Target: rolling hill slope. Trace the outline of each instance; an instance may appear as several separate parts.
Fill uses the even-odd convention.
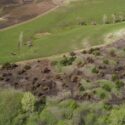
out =
[[[6,30],[0,31],[0,46],[1,50],[0,55],[0,63],[2,63],[10,61],[16,61],[29,59],[41,57],[51,56],[53,55],[62,53],[76,50],[100,44],[105,43],[104,39],[106,34],[111,32],[116,31],[125,27],[124,19],[125,15],[125,7],[124,9],[125,1],[123,0],[91,0],[93,1],[85,0],[80,0],[82,1],[73,2],[69,5],[63,6],[53,12],[50,13],[44,16],[37,18],[37,19],[27,23]],[[33,46],[31,47],[26,46],[28,45],[23,45],[23,47],[21,47],[20,52],[17,46],[21,32],[23,32],[23,40],[24,44],[27,44],[27,41],[32,41]],[[115,23],[113,23],[113,16],[114,14],[117,19]],[[104,22],[104,17],[108,24],[103,24]],[[123,18],[123,20],[122,21],[119,19]]]

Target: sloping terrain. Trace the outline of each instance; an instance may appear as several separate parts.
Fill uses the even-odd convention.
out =
[[[125,6],[125,0],[48,0],[1,0],[0,3],[0,15],[5,17],[0,19],[1,26],[5,26],[22,22],[22,23],[0,30],[0,125],[125,125]],[[31,19],[31,18],[36,16],[38,17]]]
[[[124,38],[106,46],[99,47],[95,47],[90,49],[81,51],[76,53],[73,52],[68,55],[65,55],[61,58],[54,60],[39,60],[31,62],[24,64],[11,64],[7,63],[2,66],[0,70],[0,87],[2,88],[0,92],[0,107],[4,113],[0,112],[0,123],[10,125],[18,125],[18,123],[22,125],[82,125],[117,125],[124,125],[119,119],[124,119],[125,87],[125,42]],[[13,113],[9,114],[13,111]],[[31,92],[32,94],[28,93]]]
[[[0,28],[4,28],[12,25],[20,23],[33,18],[47,11],[52,9],[52,8],[56,7],[56,3],[55,5],[52,0],[43,0],[39,2],[30,2],[22,4],[11,1],[7,1],[4,3],[0,3],[1,6],[2,4],[0,13],[1,19],[0,24]]]
[[[84,50],[80,52],[76,53],[71,52],[70,56],[65,56],[60,59],[60,61],[40,60],[25,64],[15,65],[17,64],[6,64],[1,68],[0,73],[0,82],[1,86],[11,86],[17,89],[22,89],[25,91],[30,91],[34,94],[39,97],[47,96],[48,95],[52,96],[53,95],[58,96],[61,94],[62,96],[64,91],[65,91],[70,93],[71,94],[64,98],[74,98],[74,99],[83,101],[86,100],[93,101],[97,102],[102,100],[102,98],[107,98],[107,101],[112,104],[120,104],[124,101],[125,97],[124,88],[123,90],[124,83],[125,71],[124,73],[125,68],[124,64],[125,60],[125,40],[121,39],[112,44],[105,46],[105,47],[89,49],[90,50]],[[104,94],[104,97],[101,98],[101,94]],[[120,97],[118,96],[121,95]]]
[[[31,21],[24,24],[15,26],[15,27],[0,31],[0,46],[1,50],[0,57],[0,63],[24,60],[35,58],[45,57],[63,53],[84,48],[94,46],[92,45],[97,45],[102,44],[110,41],[105,41],[105,36],[109,33],[117,31],[124,28],[125,25],[124,20],[125,15],[124,17],[125,10],[124,6],[125,2],[124,0],[105,0],[107,1],[102,0],[96,1],[80,0],[82,1],[76,1],[69,4],[61,7],[54,11],[48,14]],[[17,46],[20,40],[20,37],[23,32],[22,40],[23,44],[23,45],[19,50],[18,46]],[[32,41],[32,47],[27,46],[28,42],[28,41]]]

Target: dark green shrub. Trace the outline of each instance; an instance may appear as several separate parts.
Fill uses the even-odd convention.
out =
[[[61,102],[60,102],[59,106],[62,108],[70,108],[74,110],[78,107],[78,105],[76,101],[71,99],[67,99],[69,100],[65,100]]]
[[[84,117],[86,117],[82,114],[86,111],[83,110],[85,109],[79,108],[73,113],[73,118],[72,125],[85,125],[85,121]]]
[[[112,109],[112,105],[107,103],[104,104],[104,109],[107,110],[111,110]]]
[[[88,80],[87,78],[86,82],[90,82],[89,78]]]
[[[13,69],[19,66],[17,64],[13,64],[6,62],[8,63],[4,63],[2,66],[2,69]]]
[[[45,109],[41,112],[40,117],[40,121],[43,123],[45,123],[45,125],[56,125],[58,121],[54,114],[48,110],[46,109]]]
[[[114,81],[118,80],[118,76],[115,74],[113,74],[112,77],[112,81]]]
[[[103,60],[104,65],[105,64],[109,64],[109,60],[105,59],[107,60]]]
[[[104,84],[102,87],[103,89],[109,92],[111,91],[111,87],[107,84]]]
[[[0,81],[4,80],[4,79],[1,75],[0,80]]]
[[[28,116],[27,120],[26,125],[40,125],[38,124],[39,118],[39,114],[37,113],[33,113],[29,116]]]
[[[85,89],[81,84],[79,88],[80,91],[84,91]]]
[[[100,56],[101,55],[100,51],[95,51],[93,54],[96,56]]]
[[[28,117],[29,117],[29,115],[24,113],[24,114],[20,112],[21,113],[17,115],[13,120],[12,125],[25,125],[26,122]]]
[[[119,80],[115,82],[117,90],[118,89],[119,89],[124,86],[124,83],[121,81]]]
[[[2,69],[7,69],[11,67],[11,64],[7,62],[8,63],[4,63],[2,66]]]
[[[59,102],[59,107],[61,110],[62,114],[64,118],[70,120],[72,117],[74,110],[77,109],[78,105],[76,101],[71,99],[66,99],[68,100],[65,100],[60,103]]]
[[[118,107],[113,109],[112,110],[108,118],[108,123],[109,121],[108,125],[125,125],[125,106],[123,105],[122,105]]]
[[[31,66],[30,65],[26,65],[25,64],[24,69],[27,70],[31,69]]]
[[[95,66],[92,70],[92,73],[96,73],[96,74],[100,72],[98,70]]]
[[[100,93],[100,98],[103,99],[106,97],[106,94],[103,92]]]
[[[62,112],[63,118],[68,120],[72,119],[73,113],[74,110],[70,108],[62,108]]]
[[[114,49],[110,50],[110,55],[113,57],[117,56],[116,55],[116,53]]]
[[[64,66],[72,65],[73,61],[74,62],[76,58],[75,56],[68,57],[64,56],[62,60],[61,59],[60,64],[62,64]]]
[[[0,90],[0,125],[13,125],[12,122],[15,117],[20,113],[21,107],[21,101],[23,93],[16,91],[12,89],[9,89],[5,90]]]

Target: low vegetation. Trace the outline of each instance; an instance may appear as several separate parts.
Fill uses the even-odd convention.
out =
[[[92,125],[90,124],[97,125],[124,125],[124,121],[125,113],[124,109],[125,105],[115,106],[111,107],[110,105],[101,102],[97,104],[98,103],[91,103],[87,101],[81,103],[77,103],[77,101],[70,99],[65,100],[57,103],[56,102],[53,104],[48,102],[47,105],[41,104],[40,106],[45,107],[38,111],[36,105],[37,101],[34,101],[34,96],[30,93],[24,93],[9,89],[10,90],[2,90],[0,99],[1,99],[0,106],[2,112],[0,112],[0,124],[3,125],[3,124],[10,125]],[[29,108],[31,106],[25,104],[32,102],[30,101],[34,102],[32,106],[34,107],[34,110],[33,110]],[[26,103],[21,103],[24,98]],[[25,96],[31,96],[30,100]],[[29,109],[24,111],[24,106],[28,109]],[[10,99],[11,97],[11,101],[10,103]]]
[[[11,125],[92,125],[124,125],[124,119],[125,113],[124,108],[125,82],[124,78],[125,72],[124,74],[125,66],[124,68],[125,55],[123,55],[125,42],[124,40],[120,40],[116,42],[111,44],[104,47],[96,48],[92,48],[88,50],[74,53],[73,52],[68,55],[58,59],[54,60],[41,60],[35,61],[25,64],[19,64],[21,65],[7,63],[2,66],[0,70],[0,82],[1,88],[0,95],[0,108],[2,112],[0,112],[0,124]],[[98,56],[95,52],[101,53]],[[16,88],[16,90],[11,88]]]
[[[44,16],[40,17],[33,21],[20,25],[1,31],[0,32],[0,47],[1,51],[0,56],[0,63],[11,62],[15,62],[21,60],[31,59],[34,58],[51,56],[57,54],[59,54],[71,51],[85,48],[90,47],[94,45],[99,45],[110,41],[106,40],[105,42],[105,37],[108,33],[118,31],[121,29],[124,29],[125,23],[124,24],[125,13],[124,4],[125,0],[107,0],[95,1],[82,0],[74,2],[66,6],[61,7],[54,11]],[[18,48],[18,43],[20,36],[21,32],[23,32],[22,41],[23,39],[23,44],[21,48]],[[37,38],[36,39],[36,34],[50,34],[48,35],[41,35],[41,37]],[[32,47],[30,47],[26,44],[30,43],[27,41],[32,41]],[[106,23],[107,21],[105,20],[108,20],[108,24]]]
[[[6,29],[0,31],[0,64],[2,64],[0,67],[0,125],[125,125],[125,41],[123,37],[124,36],[125,16],[124,0],[75,0],[75,1],[60,7],[56,10],[48,14],[26,23],[22,24]],[[62,53],[66,53],[55,58],[35,59],[34,61],[30,61],[15,63],[16,61],[34,58],[51,56],[52,55],[60,54]],[[102,45],[100,46],[94,46],[96,45]],[[110,41],[111,43],[107,45]]]

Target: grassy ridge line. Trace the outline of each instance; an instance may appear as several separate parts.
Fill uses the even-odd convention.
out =
[[[31,22],[39,18],[40,17],[45,15],[55,10],[61,6],[57,5],[53,8],[51,9],[50,9],[47,11],[31,19],[18,24],[13,25],[6,28],[0,29],[0,33],[2,31],[10,30],[8,29],[14,28],[21,25]]]
[[[3,57],[2,52],[0,58],[1,64],[7,62],[17,62],[22,60],[22,61],[27,59],[27,60],[35,58],[48,57],[59,54],[64,53],[65,53],[69,52],[86,48],[88,46],[81,46],[81,43],[80,45],[82,39],[87,37],[90,36],[88,43],[93,46],[105,43],[104,40],[105,35],[111,32],[114,32],[119,30],[124,27],[125,27],[125,23],[118,23],[120,24],[110,25],[97,26],[83,27],[78,27],[72,30],[68,30],[68,31],[63,33],[55,34],[51,36],[46,37],[41,40],[41,39],[35,42],[37,44],[34,47],[39,48],[37,55],[40,55],[38,56],[28,56],[26,55],[25,58],[18,58],[19,56],[13,57],[13,60],[11,59],[12,57],[8,55],[9,56],[5,56],[6,52]],[[75,46],[79,45],[77,49],[74,49],[70,48],[70,45],[75,45]],[[3,51],[7,51],[7,48],[1,47],[1,49],[3,48]],[[68,41],[71,39],[75,39],[75,41]],[[8,50],[9,50],[11,46],[9,44],[8,46]],[[75,37],[79,35],[81,36],[77,38]],[[4,59],[4,57],[8,57],[8,59]],[[36,53],[32,53],[30,54],[34,54]],[[26,54],[25,51],[23,52]],[[106,43],[108,42],[107,40]],[[56,44],[56,48],[55,46]],[[67,48],[68,46],[68,50]],[[33,49],[35,48],[31,48]],[[30,50],[29,52],[31,52]],[[23,55],[19,55],[21,56]]]
[[[1,64],[7,62],[14,62],[32,59],[35,58],[48,57],[59,54],[70,52],[76,50],[84,49],[85,48],[89,46],[93,46],[105,43],[106,41],[104,38],[106,34],[111,32],[116,31],[125,27],[125,22],[112,24],[102,25],[102,18],[105,13],[109,18],[111,22],[112,21],[111,17],[113,13],[117,12],[117,17],[121,12],[124,16],[125,12],[125,7],[124,9],[125,1],[123,0],[95,0],[91,1],[85,0],[81,0],[83,1],[76,2],[69,5],[65,7],[60,7],[55,11],[48,14],[28,23],[10,29],[2,32],[0,32],[0,62]],[[20,53],[17,47],[17,42],[18,44],[20,32],[24,32],[24,42],[26,42],[30,39],[34,40],[33,41],[33,47],[31,48],[27,47],[29,46],[24,46],[22,47]],[[50,35],[43,36],[37,37],[37,35],[42,33],[50,33]],[[82,26],[78,23],[82,21],[84,21],[88,24],[86,26]],[[96,21],[97,25],[95,26],[91,25],[91,21],[95,21],[94,20]],[[14,56],[11,54],[13,53],[17,54]]]
[[[22,61],[16,62],[16,64],[22,64],[31,63],[35,61],[47,59],[51,60],[55,60],[60,58],[64,56],[64,55],[68,56],[70,52],[66,52],[66,53],[59,54],[52,56],[45,57],[33,59]],[[93,47],[89,47],[85,49],[82,49],[73,51],[73,52],[78,53],[83,51],[86,50],[86,51],[91,49],[98,48],[105,47],[118,41],[114,41],[112,42],[108,42],[104,44],[92,46]]]

